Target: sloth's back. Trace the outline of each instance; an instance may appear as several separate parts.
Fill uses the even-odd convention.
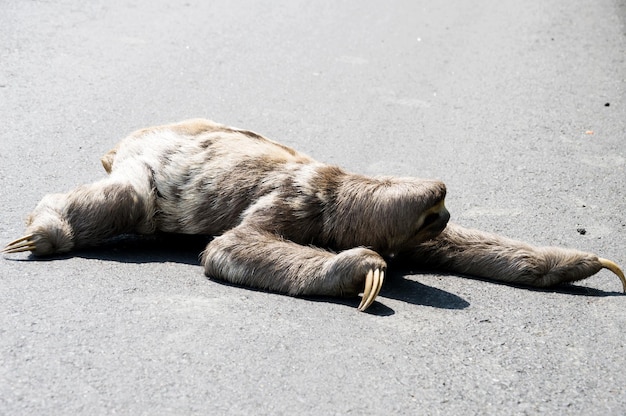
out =
[[[282,187],[308,165],[317,163],[309,157],[250,131],[235,129],[205,120],[190,120],[185,122],[138,131],[123,139],[113,152],[112,172],[120,171],[132,166],[135,172],[138,164],[143,165],[150,178],[155,204],[155,220],[157,229],[167,232],[216,235],[235,226],[240,222],[242,213],[252,204],[264,195]]]

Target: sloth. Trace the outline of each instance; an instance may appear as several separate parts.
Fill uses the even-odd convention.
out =
[[[100,160],[109,176],[97,182],[80,186],[66,193],[46,195],[28,217],[26,234],[5,247],[3,253],[31,252],[36,256],[47,256],[98,245],[118,235],[168,233],[214,236],[199,257],[206,276],[239,285],[296,296],[362,296],[357,310],[363,311],[373,304],[384,282],[388,264],[398,262],[523,286],[546,287],[587,278],[605,268],[618,275],[626,292],[626,278],[616,263],[589,253],[555,247],[538,247],[489,233],[465,228],[449,222],[450,215],[445,206],[446,187],[441,181],[404,177],[369,177],[348,172],[336,166],[320,163],[305,155],[251,131],[230,127],[207,120],[196,119],[137,131],[122,140]]]

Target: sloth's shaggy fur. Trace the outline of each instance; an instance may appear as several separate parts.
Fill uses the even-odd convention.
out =
[[[380,289],[388,261],[401,259],[454,272],[497,280],[541,287],[583,279],[607,267],[619,274],[617,266],[592,254],[561,248],[537,248],[523,243],[448,223],[449,215],[443,203],[447,190],[442,182],[415,178],[369,177],[349,173],[335,166],[320,163],[294,150],[249,131],[229,127],[206,120],[190,120],[181,123],[140,130],[127,137],[101,159],[109,177],[95,183],[81,186],[67,193],[46,195],[29,217],[26,236],[8,245],[4,252],[32,251],[36,255],[48,255],[96,245],[118,234],[166,232],[215,236],[202,254],[201,261],[207,276],[237,284],[295,295],[354,295],[365,292],[361,310],[369,306]]]

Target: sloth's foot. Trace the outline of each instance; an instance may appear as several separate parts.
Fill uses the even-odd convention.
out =
[[[0,252],[4,254],[9,254],[29,251],[38,256],[50,255],[56,253],[68,252],[72,249],[73,245],[70,238],[66,238],[67,236],[57,230],[48,230],[44,231],[36,231],[19,238],[7,244]]]
[[[549,287],[564,282],[571,282],[581,280],[591,276],[595,274],[602,269],[607,269],[617,275],[621,281],[624,294],[626,291],[626,278],[623,272],[617,264],[610,260],[597,257],[593,255],[587,255],[591,258],[571,265],[557,265],[543,276],[541,283],[537,286]]]
[[[584,279],[595,274],[602,269],[608,269],[619,277],[622,283],[624,292],[626,292],[626,278],[623,272],[616,263],[607,259],[601,258],[589,253],[581,252],[574,250],[550,247],[537,249],[540,254],[537,258],[541,260],[538,264],[536,271],[538,275],[535,281],[535,286],[549,287],[564,282],[572,282]]]
[[[30,223],[27,229],[27,234],[7,244],[1,252],[7,254],[29,251],[38,256],[42,256],[71,251],[74,245],[71,226],[55,212],[52,210],[40,210],[36,216],[31,214]]]
[[[328,273],[330,281],[335,281],[339,288],[339,294],[362,293],[362,299],[358,307],[358,311],[363,311],[370,307],[380,292],[383,284],[386,270],[386,264],[382,257],[377,253],[371,250],[363,248],[355,248],[339,253],[333,260],[332,265]]]

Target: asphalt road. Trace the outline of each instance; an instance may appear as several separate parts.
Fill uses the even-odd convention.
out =
[[[205,117],[257,131],[325,161],[364,173],[435,177],[448,183],[448,206],[456,222],[540,244],[562,245],[595,252],[626,266],[626,63],[626,6],[622,0],[488,1],[272,1],[36,1],[4,0],[0,5],[0,244],[22,235],[25,216],[45,193],[63,191],[104,175],[98,159],[123,136],[137,128],[194,117]],[[357,300],[297,299],[207,281],[197,263],[202,240],[144,241],[127,240],[100,249],[40,262],[21,254],[0,257],[0,415],[311,414],[626,414],[626,299],[617,278],[605,271],[572,287],[538,291],[445,275],[396,271],[369,313],[356,313]]]

